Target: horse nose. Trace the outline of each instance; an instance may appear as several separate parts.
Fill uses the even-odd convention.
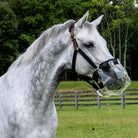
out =
[[[115,79],[111,78],[106,84],[106,87],[110,90],[117,90],[121,89],[124,85],[124,83],[122,79]]]
[[[103,68],[103,70],[105,73],[106,74],[112,78],[114,79],[118,79],[118,77],[116,73],[113,69],[110,68],[107,70],[108,69],[104,70]]]
[[[118,65],[114,64],[111,60],[108,65],[107,64],[106,68],[102,68],[103,71],[109,76],[114,79],[118,79],[123,77],[124,76],[122,70],[118,67],[121,65],[117,64]]]
[[[116,72],[115,68],[116,68],[114,63],[112,61],[108,62],[110,61],[106,62],[105,62],[100,65],[100,67],[104,72],[104,73],[114,79],[117,79],[118,78]]]
[[[112,78],[117,80],[118,78],[118,77],[115,71],[111,69],[109,69],[108,75]]]

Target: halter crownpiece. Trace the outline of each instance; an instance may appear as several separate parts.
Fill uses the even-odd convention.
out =
[[[131,82],[129,77],[126,71],[122,65],[121,65],[119,60],[115,58],[113,58],[101,63],[99,66],[96,66],[94,62],[79,48],[75,37],[74,36],[74,32],[75,22],[70,26],[69,31],[71,34],[71,38],[72,38],[74,50],[72,62],[72,70],[75,72],[77,54],[79,53],[92,67],[95,70],[93,74],[92,78],[87,76],[78,75],[78,79],[79,78],[84,80],[95,88],[97,92],[100,96],[105,96],[118,95],[122,94],[125,89],[127,88],[130,83]],[[111,72],[111,74],[108,73]]]

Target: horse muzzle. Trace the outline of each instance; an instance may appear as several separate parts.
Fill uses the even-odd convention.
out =
[[[124,67],[120,64],[119,60],[118,59],[117,64],[115,64],[111,61],[109,61],[108,65],[109,67],[106,66],[106,68],[103,67],[99,68],[98,73],[100,79],[99,80],[99,84],[101,83],[103,88],[99,87],[98,83],[95,82],[97,86],[98,87],[97,92],[100,96],[118,96],[122,94],[126,88],[130,85],[131,81],[127,73],[127,72]]]

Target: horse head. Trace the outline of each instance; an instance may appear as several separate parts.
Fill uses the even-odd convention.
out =
[[[72,67],[75,72],[82,78],[91,84],[97,89],[97,93],[102,96],[119,95],[125,90],[130,83],[130,79],[125,68],[121,65],[120,61],[112,56],[107,47],[107,43],[105,39],[101,36],[97,29],[97,27],[100,23],[103,17],[103,15],[99,17],[95,20],[91,22],[87,21],[89,13],[87,11],[86,14],[77,22],[72,24],[72,25],[69,30],[70,32],[73,43],[74,51],[72,63]],[[92,79],[92,84],[91,82]]]

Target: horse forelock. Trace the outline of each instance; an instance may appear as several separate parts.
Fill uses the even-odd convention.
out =
[[[28,48],[27,50],[16,59],[10,67],[9,69],[11,69],[11,68],[26,64],[26,63],[30,63],[34,58],[35,57],[38,55],[43,48],[45,45],[46,47],[47,42],[51,39],[58,36],[60,33],[64,33],[66,29],[68,29],[74,21],[75,20],[69,20],[67,21],[62,24],[55,25],[50,28],[42,33]]]

